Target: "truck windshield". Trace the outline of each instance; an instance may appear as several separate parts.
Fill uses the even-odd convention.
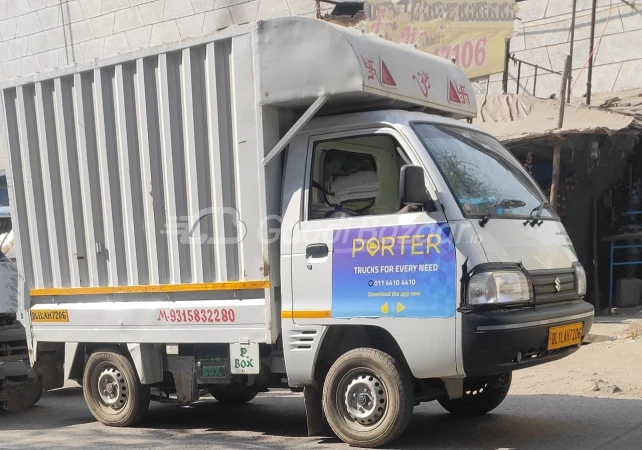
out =
[[[492,211],[493,217],[502,216],[527,217],[533,214],[539,214],[543,217],[556,217],[554,211],[542,194],[539,188],[528,175],[513,155],[497,141],[488,135],[461,127],[420,123],[412,126],[441,171],[466,216],[483,216]]]

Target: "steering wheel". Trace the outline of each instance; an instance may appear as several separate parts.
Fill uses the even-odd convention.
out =
[[[360,215],[364,213],[373,207],[376,201],[376,198],[373,198],[367,205],[358,209],[354,210],[349,210],[352,212],[356,215]],[[341,203],[341,207],[345,208],[344,205],[349,202],[355,200],[348,200]]]
[[[355,212],[345,208],[340,205],[335,205],[333,209],[325,213],[324,218],[330,218],[334,215],[338,213],[344,213],[351,217],[359,215]]]
[[[344,204],[349,202],[352,200],[345,201],[338,205],[334,205],[333,210],[328,211],[323,218],[329,218],[336,213],[341,212],[346,214],[351,217],[361,215],[374,206],[376,199],[372,199],[367,205],[356,210],[352,210],[345,207]]]

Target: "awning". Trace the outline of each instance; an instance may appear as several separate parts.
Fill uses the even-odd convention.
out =
[[[592,97],[592,105],[615,112],[635,117],[639,120],[642,120],[642,89],[634,89],[625,91],[594,94]]]
[[[550,138],[555,137],[564,138],[569,135],[578,134],[593,134],[597,133],[611,135],[626,129],[638,132],[642,132],[642,127],[639,121],[634,117],[598,107],[574,104],[566,104],[563,127],[558,129],[559,101],[512,94],[478,96],[478,115],[473,124],[495,136],[499,141],[505,144],[524,143],[544,138]]]

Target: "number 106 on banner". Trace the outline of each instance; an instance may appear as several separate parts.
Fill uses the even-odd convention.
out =
[[[448,59],[455,58],[455,63],[464,69],[468,69],[472,67],[481,67],[486,64],[487,56],[487,45],[488,41],[486,37],[482,37],[475,39],[470,39],[454,45],[447,45],[437,49],[435,55]]]

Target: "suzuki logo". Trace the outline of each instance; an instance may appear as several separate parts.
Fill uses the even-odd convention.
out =
[[[554,282],[554,286],[556,291],[559,292],[561,291],[561,280],[557,277],[555,277]]]

